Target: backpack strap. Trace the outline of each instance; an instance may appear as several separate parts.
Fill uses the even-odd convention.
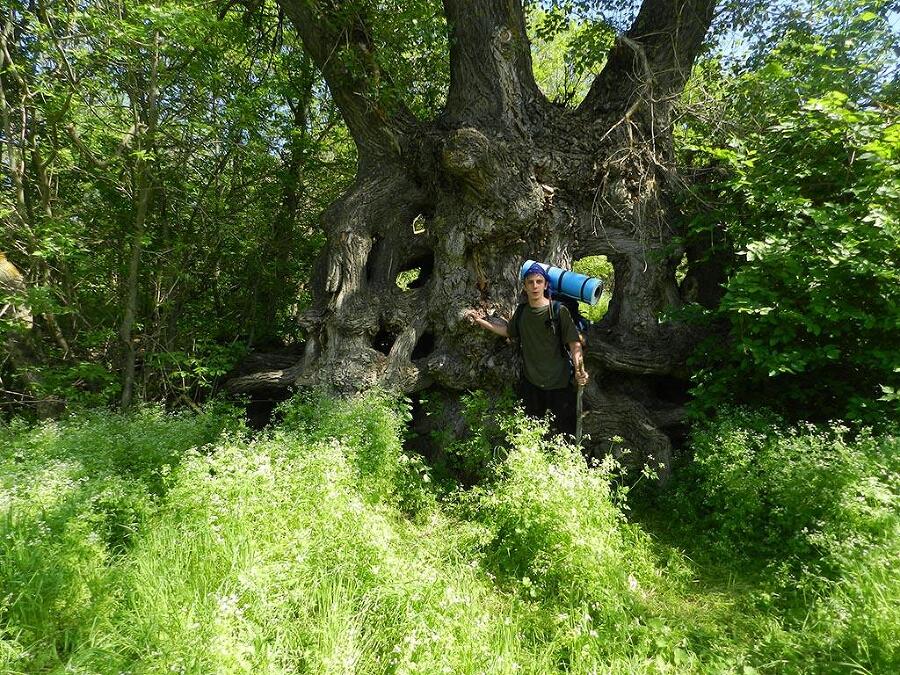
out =
[[[558,300],[551,301],[551,320],[553,323],[559,339],[560,347],[563,356],[570,358],[567,346],[564,340],[562,332],[562,326],[560,312],[564,305]],[[568,308],[565,309],[568,313]]]
[[[516,327],[519,341],[521,338],[521,329],[520,322],[525,303],[519,303],[514,311],[511,321]]]

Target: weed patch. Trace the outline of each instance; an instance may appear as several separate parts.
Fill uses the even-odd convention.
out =
[[[896,664],[898,586],[892,571],[897,552],[895,440],[836,429],[783,428],[774,420],[732,415],[695,436],[695,472],[665,513],[680,513],[679,537],[662,540],[626,517],[613,461],[589,470],[577,450],[547,436],[546,425],[513,411],[497,417],[489,405],[481,411],[493,420],[455,446],[461,462],[469,449],[482,480],[474,487],[436,487],[424,460],[402,449],[409,407],[385,395],[373,393],[344,401],[308,394],[282,404],[283,423],[251,439],[225,408],[179,417],[148,409],[128,416],[97,414],[39,427],[7,426],[0,507],[0,668],[5,672],[447,673],[861,671],[890,672]],[[765,560],[754,576],[746,576],[747,559]]]

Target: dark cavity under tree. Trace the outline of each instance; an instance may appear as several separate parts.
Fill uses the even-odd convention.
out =
[[[589,331],[586,361],[593,378],[586,392],[585,428],[598,455],[617,434],[641,459],[650,456],[668,465],[672,445],[667,431],[681,423],[689,353],[697,336],[684,324],[660,321],[660,314],[681,305],[688,291],[700,301],[717,293],[698,252],[679,247],[673,200],[682,185],[674,162],[671,115],[713,18],[714,0],[644,0],[629,30],[618,38],[583,102],[575,109],[549,102],[535,83],[522,3],[518,0],[444,0],[450,47],[450,83],[444,108],[434,119],[420,120],[389,91],[390,74],[381,71],[365,10],[350,3],[278,0],[328,84],[359,150],[358,172],[353,186],[321,216],[327,242],[312,283],[313,305],[301,320],[309,336],[303,361],[287,368],[232,380],[233,391],[292,385],[322,384],[342,392],[381,386],[409,393],[432,387],[459,389],[500,387],[516,378],[516,351],[463,319],[469,307],[509,317],[518,299],[517,273],[522,260],[532,258],[566,266],[583,256],[606,255],[615,267],[615,289],[607,316]],[[420,278],[404,291],[394,282],[399,272],[420,268]],[[687,252],[689,277],[679,286],[674,269]]]

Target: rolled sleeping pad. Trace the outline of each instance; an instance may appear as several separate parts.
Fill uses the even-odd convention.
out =
[[[550,279],[550,288],[551,294],[562,295],[594,306],[599,300],[602,293],[603,283],[601,279],[591,277],[543,263],[538,263],[547,273]],[[536,261],[527,259],[521,268],[519,276],[520,280],[524,280],[525,273]]]

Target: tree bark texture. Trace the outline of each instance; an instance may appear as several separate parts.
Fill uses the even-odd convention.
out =
[[[39,418],[49,418],[61,411],[60,402],[49,399],[42,393],[42,378],[33,367],[40,360],[35,357],[34,338],[35,324],[31,309],[22,300],[28,291],[24,276],[13,263],[6,258],[5,252],[0,251],[0,325],[4,329],[0,333],[0,367],[8,360],[12,370],[24,385],[25,391],[19,394],[22,401],[34,405],[34,410]],[[0,377],[0,386],[6,394],[16,394],[5,389],[6,385]]]
[[[672,155],[671,102],[682,89],[712,17],[714,0],[646,0],[630,30],[620,38],[582,105],[575,110],[548,102],[534,82],[521,2],[510,0],[443,0],[449,28],[451,80],[445,110],[435,120],[417,120],[400,105],[381,106],[373,80],[378,73],[347,72],[333,54],[348,48],[364,56],[372,50],[362,17],[333,10],[340,3],[279,0],[326,79],[358,145],[360,160],[356,183],[321,217],[328,241],[313,282],[314,305],[302,319],[309,336],[304,360],[293,367],[234,380],[231,388],[238,391],[275,383],[322,384],[343,392],[381,386],[411,392],[437,385],[453,389],[496,388],[513,383],[518,376],[516,348],[464,321],[466,309],[479,308],[489,315],[509,317],[519,299],[518,268],[527,257],[566,267],[583,256],[606,255],[615,267],[615,288],[608,315],[589,331],[586,361],[592,377],[585,394],[585,427],[593,453],[607,452],[615,435],[641,459],[650,456],[668,466],[671,444],[665,431],[679,421],[687,375],[686,358],[697,338],[687,326],[660,321],[660,315],[683,302],[674,269],[682,257],[670,213],[679,178]],[[399,272],[420,268],[420,278],[405,291],[395,283]]]

